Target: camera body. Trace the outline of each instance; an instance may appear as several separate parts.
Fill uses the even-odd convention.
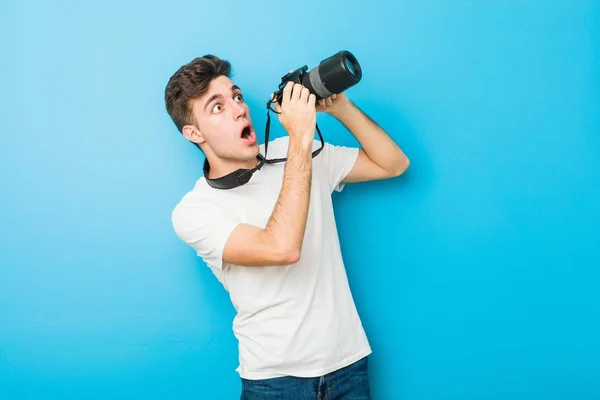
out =
[[[304,84],[304,81],[308,73],[308,66],[304,65],[296,70],[289,73],[281,77],[281,83],[279,84],[279,88],[278,92],[281,93],[287,84],[287,83],[291,81],[297,83]],[[280,98],[277,100],[281,100]]]
[[[280,105],[281,103],[283,90],[289,81],[301,84],[307,88],[311,93],[315,95],[317,101],[329,97],[334,94],[338,94],[357,84],[362,79],[362,70],[359,63],[351,52],[343,50],[321,61],[318,66],[309,71],[307,66],[305,65],[283,76],[281,82],[278,87],[278,91],[274,93],[275,98]]]

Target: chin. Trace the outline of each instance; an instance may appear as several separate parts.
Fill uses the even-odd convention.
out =
[[[260,148],[259,147],[258,142],[250,147],[246,149],[245,149],[244,153],[248,155],[248,158],[255,158],[259,153]]]
[[[232,154],[229,158],[238,162],[243,162],[243,163],[256,161],[256,158],[259,152],[259,146],[253,146],[251,147],[246,147],[238,150],[237,154]]]

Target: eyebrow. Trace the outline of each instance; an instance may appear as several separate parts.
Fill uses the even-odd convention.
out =
[[[210,103],[216,99],[224,97],[220,94],[215,94],[211,96],[210,96],[205,104],[204,110],[205,112],[207,108]],[[234,85],[231,87],[231,91],[240,90],[241,92],[241,90],[238,85]]]

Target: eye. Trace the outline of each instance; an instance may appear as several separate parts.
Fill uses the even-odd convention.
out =
[[[238,93],[234,95],[234,99],[235,99],[240,102],[243,101],[243,96],[239,93]]]
[[[222,108],[221,104],[217,104],[213,107],[212,112],[215,113],[215,112],[219,112],[223,109]]]

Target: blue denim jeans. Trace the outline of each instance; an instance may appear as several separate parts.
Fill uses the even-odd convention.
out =
[[[260,380],[252,380],[242,379],[242,389],[241,400],[371,400],[368,370],[368,356],[346,367],[323,376],[312,378],[282,377]]]

